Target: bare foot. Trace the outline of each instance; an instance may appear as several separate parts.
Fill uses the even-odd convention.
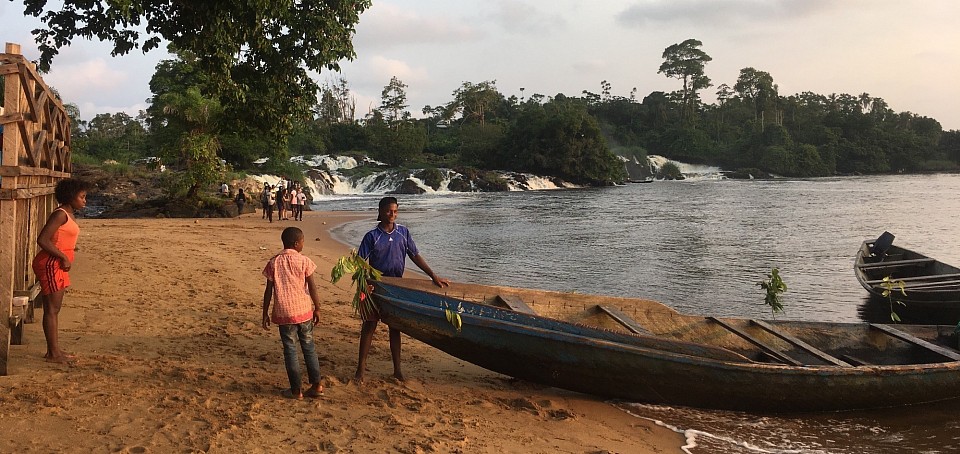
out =
[[[402,383],[403,382],[405,382],[405,379],[402,373],[398,372],[395,372],[393,376],[395,379]]]
[[[75,363],[76,359],[76,355],[70,355],[63,354],[59,355],[45,355],[46,361],[51,363],[66,364],[71,365]]]

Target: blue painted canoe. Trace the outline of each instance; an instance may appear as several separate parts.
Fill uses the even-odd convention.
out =
[[[457,283],[441,290],[425,280],[387,278],[377,283],[374,298],[384,322],[406,334],[465,361],[505,375],[570,390],[629,401],[710,408],[768,412],[832,411],[898,406],[960,398],[960,353],[952,326],[856,324],[756,320],[687,316],[654,301]],[[462,320],[460,331],[447,318],[445,309],[456,311]],[[524,312],[506,308],[514,300]]]

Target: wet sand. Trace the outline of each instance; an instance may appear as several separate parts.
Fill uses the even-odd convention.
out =
[[[24,345],[11,347],[9,376],[0,378],[0,452],[388,452],[677,453],[683,444],[683,436],[631,415],[595,397],[519,381],[473,366],[405,336],[403,353],[405,382],[393,380],[385,326],[377,328],[364,385],[350,382],[355,370],[360,323],[350,305],[349,278],[336,285],[329,283],[329,269],[349,248],[329,238],[328,229],[345,220],[371,218],[368,214],[307,212],[303,222],[287,221],[268,223],[257,214],[234,219],[145,219],[123,220],[82,219],[77,256],[60,321],[61,345],[79,358],[73,366],[44,362],[45,347],[38,308],[35,323],[24,326]],[[307,239],[303,253],[315,260],[324,316],[314,332],[326,389],[323,398],[298,401],[281,398],[280,391],[287,387],[279,336],[274,326],[264,331],[259,324],[264,280],[260,273],[267,260],[282,248],[278,235],[287,225],[303,228]],[[420,245],[429,261],[429,245]]]

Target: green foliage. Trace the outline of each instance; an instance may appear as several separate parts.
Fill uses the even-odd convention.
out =
[[[422,151],[426,141],[426,134],[423,128],[415,124],[405,124],[395,129],[388,127],[383,123],[367,126],[370,133],[371,150],[374,157],[393,166],[402,166],[418,157]]]
[[[48,4],[48,0],[24,0],[24,14],[40,17],[47,26],[33,31],[41,54],[39,64],[41,70],[49,69],[51,61],[61,47],[70,45],[75,37],[94,38],[113,43],[113,55],[123,55],[138,47],[147,52],[166,40],[175,48],[196,55],[198,71],[209,79],[212,90],[205,93],[218,99],[232,112],[230,117],[254,130],[266,131],[279,141],[291,130],[293,118],[305,116],[319,88],[309,74],[325,69],[338,70],[340,60],[355,57],[351,38],[361,13],[370,6],[370,0],[305,0],[294,2],[279,2],[268,0],[241,2],[214,0],[199,2],[126,0],[107,2],[72,2]]]
[[[350,254],[339,258],[337,262],[331,271],[331,282],[336,283],[345,275],[350,275],[355,287],[355,292],[351,303],[356,313],[365,321],[377,312],[370,290],[370,282],[381,280],[382,273],[374,268],[365,260],[359,256],[355,250],[351,250]]]
[[[505,135],[504,128],[499,125],[493,124],[482,125],[478,123],[463,124],[459,129],[460,143],[458,149],[460,162],[469,165],[491,168],[497,164],[496,154],[500,148]]]
[[[458,306],[456,310],[451,309],[445,301],[441,301],[442,306],[444,309],[446,319],[456,330],[459,334],[462,330],[462,320],[460,314],[463,310],[461,303],[458,303]]]
[[[101,160],[93,156],[84,153],[76,152],[71,153],[71,162],[76,165],[76,164],[90,166],[97,166],[101,164]]]
[[[293,181],[303,181],[303,170],[299,165],[292,162],[284,157],[285,158],[271,158],[266,161],[260,169],[263,173],[282,176]]]
[[[506,136],[500,161],[518,170],[561,177],[569,181],[583,184],[604,185],[625,180],[626,172],[623,164],[608,148],[595,118],[587,112],[585,104],[578,100],[559,95],[544,105],[530,105],[524,106]]]
[[[884,289],[881,293],[883,297],[887,298],[890,306],[890,316],[892,321],[899,323],[901,320],[899,316],[894,309],[894,303],[906,306],[903,302],[894,298],[894,292],[899,291],[904,296],[906,296],[904,280],[894,280],[889,276],[885,276],[880,284],[880,286]]]
[[[676,78],[682,80],[681,97],[681,118],[686,118],[693,115],[696,109],[697,91],[711,86],[711,82],[704,72],[705,64],[713,59],[700,49],[702,42],[695,39],[688,39],[680,43],[669,46],[663,51],[662,57],[664,61],[659,68],[658,72],[668,77]]]
[[[662,165],[656,176],[661,179],[672,180],[683,179],[682,173],[679,167],[673,162],[667,162]]]
[[[419,172],[416,176],[428,186],[436,190],[438,190],[444,179],[445,175],[439,170],[435,168],[425,168]]]
[[[767,279],[761,281],[756,284],[765,291],[765,302],[771,309],[774,316],[779,312],[783,312],[783,307],[781,294],[787,291],[787,286],[780,277],[779,269],[775,267],[771,271],[771,273],[767,275]]]

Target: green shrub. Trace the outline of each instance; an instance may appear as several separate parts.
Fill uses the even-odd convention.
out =
[[[444,179],[444,174],[439,169],[433,168],[426,168],[417,173],[415,176],[423,181],[428,186],[436,190],[438,190]]]

